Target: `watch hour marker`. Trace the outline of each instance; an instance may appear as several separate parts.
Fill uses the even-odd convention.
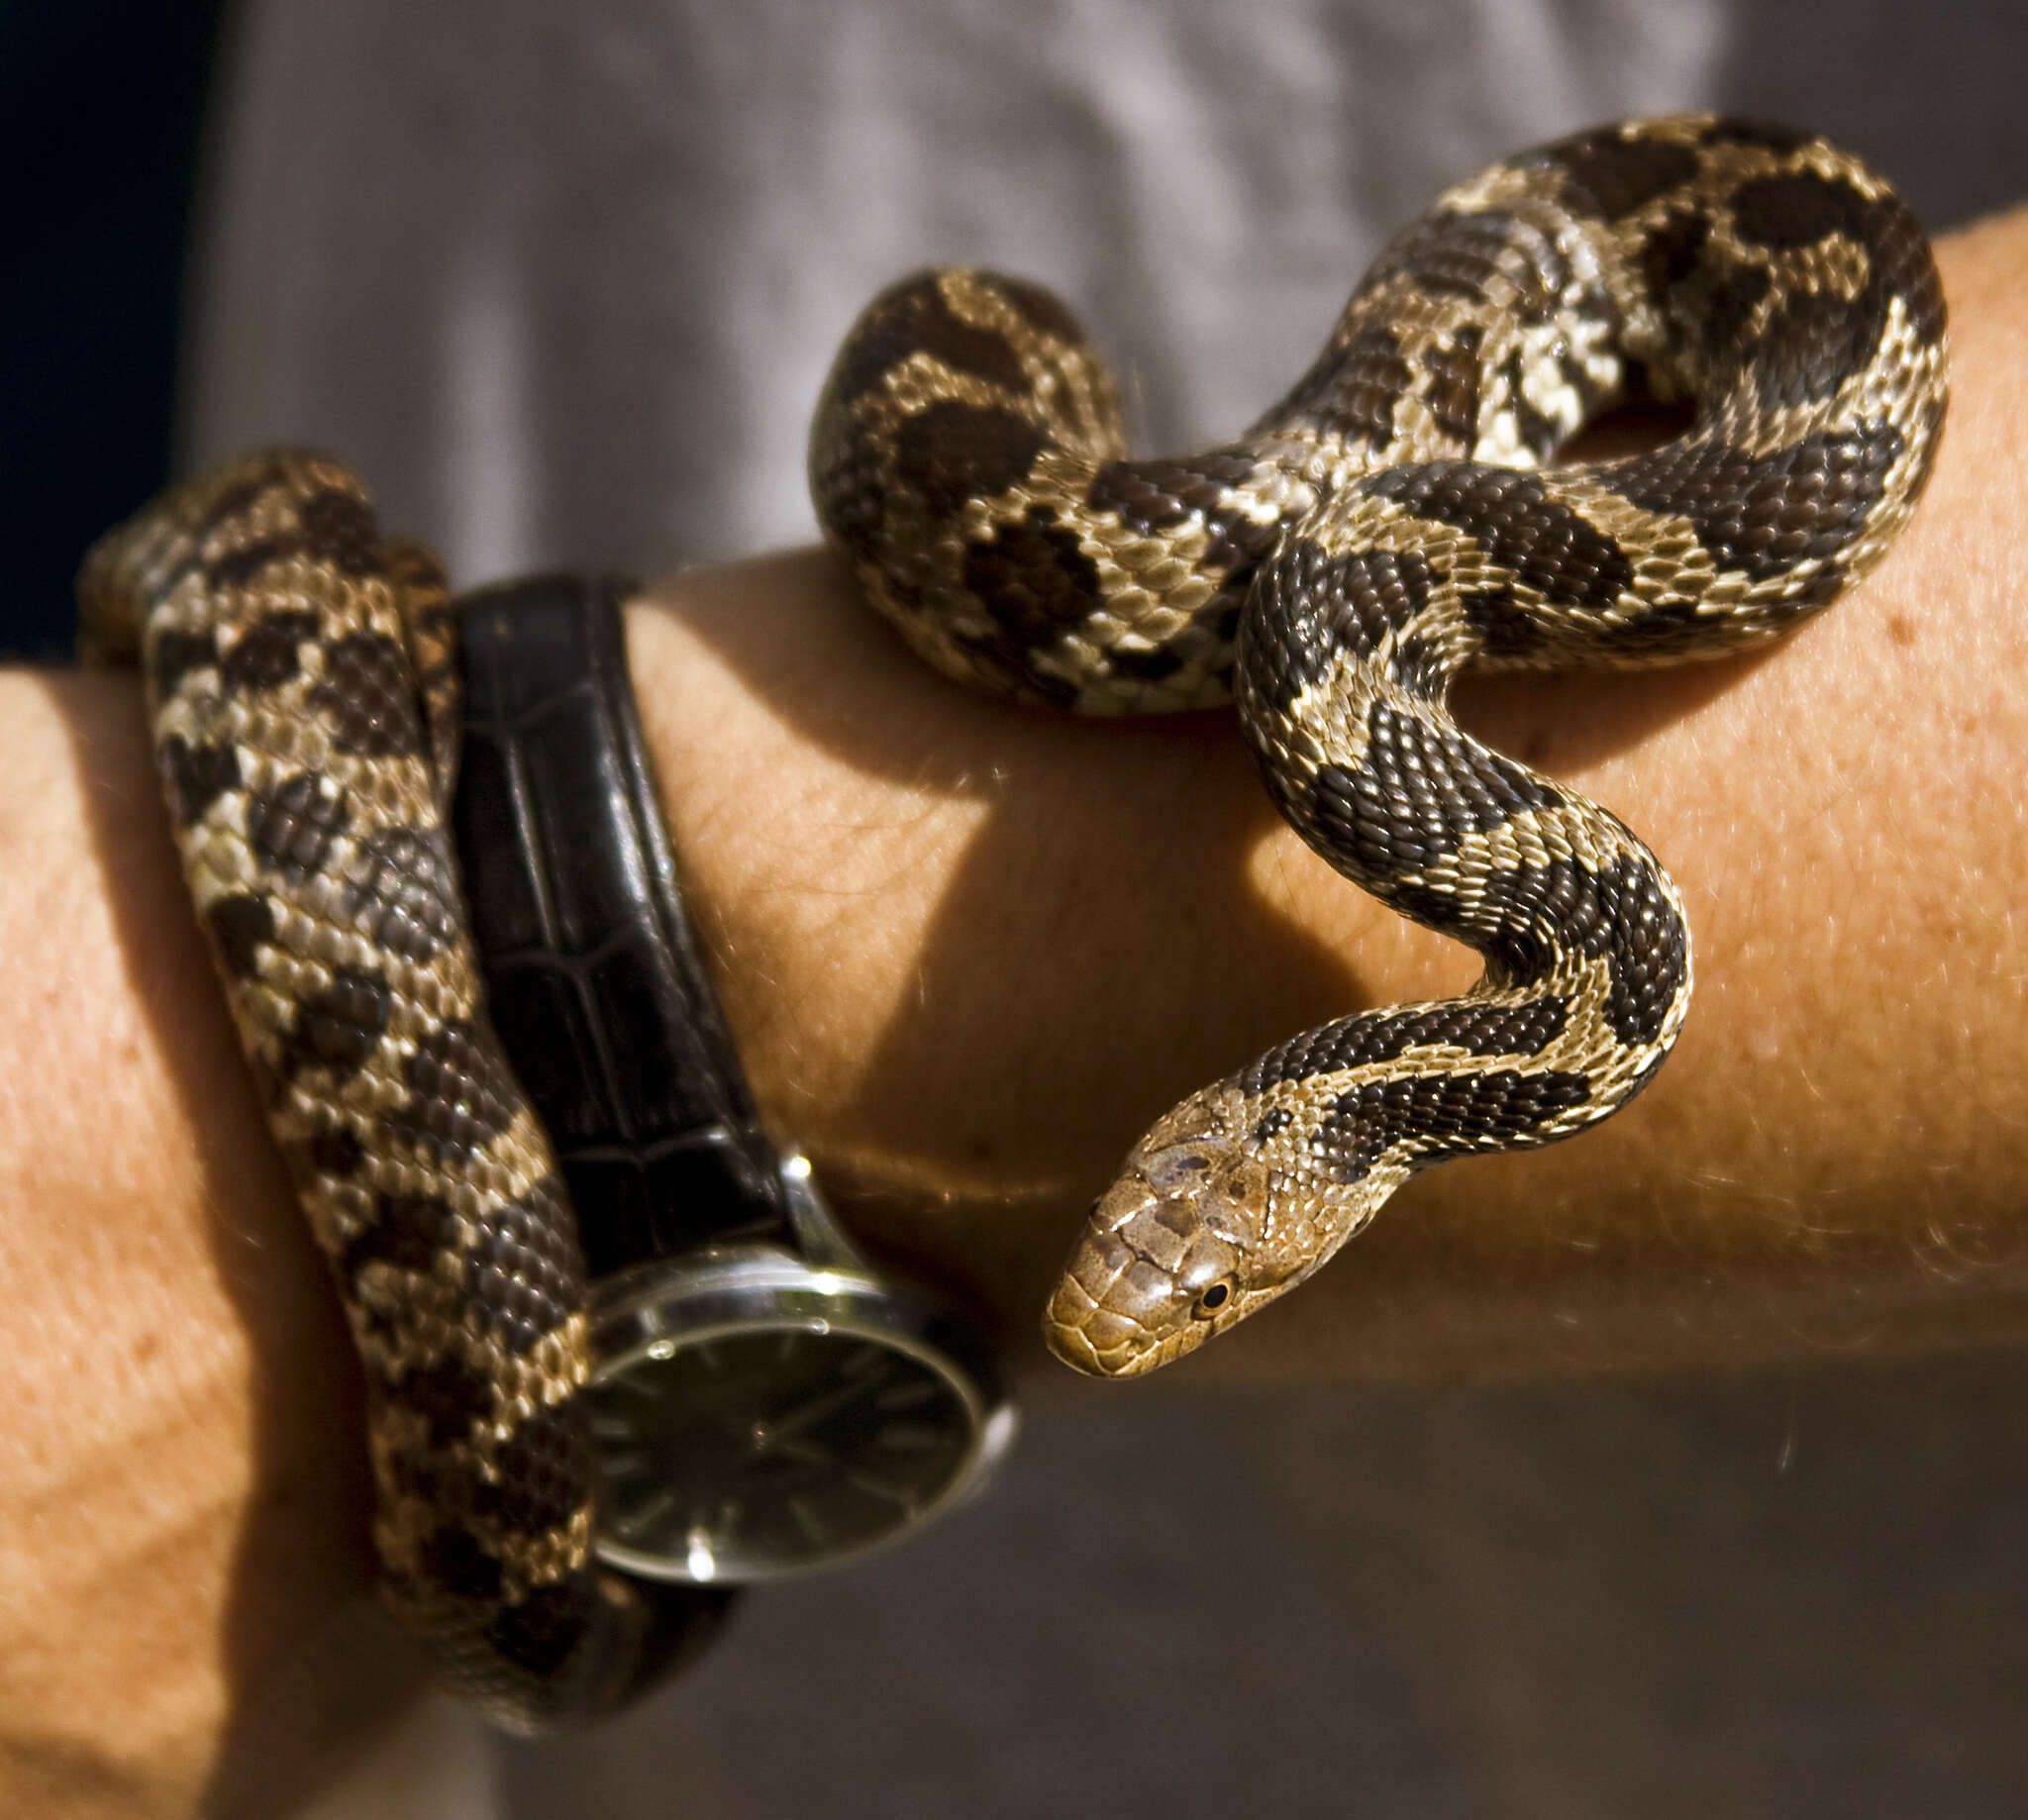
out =
[[[636,1538],[660,1520],[674,1504],[674,1492],[666,1488],[658,1492],[646,1503],[618,1518],[613,1526],[616,1533],[627,1538]]]
[[[864,1493],[908,1511],[914,1509],[914,1498],[908,1494],[860,1473],[847,1473],[845,1482]]]

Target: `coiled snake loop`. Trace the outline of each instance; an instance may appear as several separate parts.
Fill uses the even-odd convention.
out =
[[[925,657],[954,676],[1027,700],[1090,714],[1194,707],[1232,695],[1269,790],[1289,822],[1334,867],[1398,911],[1471,945],[1486,961],[1480,983],[1459,1000],[1362,1012],[1297,1036],[1173,1108],[1144,1136],[1089,1218],[1044,1318],[1051,1348],[1081,1370],[1139,1374],[1184,1354],[1312,1273],[1413,1172],[1447,1159],[1543,1145],[1595,1124],[1651,1081],[1682,1025],[1692,981],[1680,897],[1649,850],[1612,814],[1463,734],[1444,707],[1450,679],[1463,665],[1641,665],[1735,651],[1788,629],[1873,565],[1905,519],[1930,469],[1945,406],[1944,304],[1928,245],[1903,202],[1849,153],[1788,131],[1698,117],[1602,127],[1510,160],[1451,191],[1379,255],[1309,372],[1244,436],[1198,456],[1125,460],[1110,384],[1064,306],[1031,284],[976,270],[927,271],[888,290],[860,318],[834,367],[814,431],[810,468],[821,519],[873,601]],[[1652,454],[1549,470],[1541,465],[1635,379],[1694,407],[1691,428]]]

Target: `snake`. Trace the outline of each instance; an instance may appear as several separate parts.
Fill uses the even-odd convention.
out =
[[[1038,706],[1096,716],[1236,704],[1242,735],[1282,817],[1328,864],[1385,905],[1477,951],[1483,975],[1459,998],[1361,1010],[1292,1037],[1159,1117],[1088,1213],[1042,1320],[1050,1350],[1089,1374],[1138,1376],[1181,1358],[1310,1277],[1415,1174],[1444,1161],[1532,1149],[1581,1133],[1654,1081],[1684,1023],[1694,972],[1682,895],[1648,847],[1613,813],[1465,733],[1446,704],[1461,669],[1647,665],[1737,653],[1788,632],[1872,568],[1908,518],[1932,467],[1947,405],[1946,306],[1931,249],[1907,203],[1860,159],[1820,138],[1781,127],[1702,115],[1610,124],[1523,152],[1453,188],[1378,253],[1307,372],[1242,436],[1195,455],[1129,459],[1113,383],[1071,312],[1033,281],[964,266],[922,271],[884,290],[854,323],[825,384],[808,455],[818,518],[870,603],[930,664],[959,681]],[[1576,433],[1642,392],[1687,412],[1680,435],[1618,459],[1557,460]]]
[[[924,272],[883,292],[854,326],[823,388],[809,470],[820,520],[875,607],[945,673],[1028,703],[1095,715],[1235,704],[1271,795],[1307,843],[1382,903],[1476,947],[1486,973],[1463,998],[1354,1013],[1292,1038],[1162,1117],[1095,1204],[1045,1317],[1051,1348],[1081,1369],[1132,1375],[1176,1359],[1311,1274],[1412,1173],[1444,1159],[1547,1144],[1606,1117],[1653,1077],[1682,1022],[1692,978],[1681,897],[1647,848],[1611,813],[1470,739],[1445,710],[1448,682],[1465,664],[1642,664],[1739,649],[1786,630],[1875,563],[1910,512],[1931,465],[1946,407],[1944,297],[1927,243],[1905,203],[1853,156],[1806,135],[1701,117],[1603,127],[1510,160],[1451,191],[1379,254],[1308,373],[1246,435],[1195,456],[1128,460],[1112,384],[1068,310],[1033,283],[966,267]],[[81,656],[141,665],[152,752],[181,866],[269,1128],[343,1307],[362,1370],[382,1589],[452,1687],[508,1729],[538,1731],[613,1711],[707,1634],[724,1595],[656,1586],[598,1564],[582,1249],[552,1152],[490,1026],[445,817],[456,769],[457,621],[441,562],[423,546],[382,533],[365,483],[329,455],[271,448],[179,483],[95,544],[78,573]],[[1559,448],[1636,383],[1694,406],[1682,438],[1622,461],[1550,465]]]

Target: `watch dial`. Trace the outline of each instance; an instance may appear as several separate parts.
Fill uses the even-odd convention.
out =
[[[597,1551],[616,1567],[649,1575],[701,1581],[763,1578],[864,1550],[911,1526],[949,1491],[971,1458],[976,1428],[970,1404],[953,1381],[914,1353],[816,1321],[667,1343],[626,1363],[591,1387],[591,1423],[604,1480]]]

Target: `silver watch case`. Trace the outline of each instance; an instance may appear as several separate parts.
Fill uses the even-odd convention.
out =
[[[953,1310],[923,1290],[882,1277],[852,1245],[814,1188],[808,1159],[792,1151],[779,1163],[793,1234],[793,1247],[763,1243],[721,1245],[633,1266],[594,1283],[590,1311],[592,1428],[603,1470],[610,1473],[628,1438],[614,1427],[630,1381],[687,1352],[729,1342],[751,1348],[754,1336],[781,1335],[786,1352],[800,1335],[867,1342],[903,1370],[924,1374],[918,1396],[939,1402],[946,1419],[963,1424],[963,1443],[947,1479],[897,1514],[878,1534],[819,1539],[806,1519],[805,1549],[771,1557],[725,1547],[710,1522],[689,1526],[682,1548],[638,1546],[602,1523],[594,1545],[601,1559],[625,1572],[675,1582],[751,1584],[827,1569],[897,1543],[980,1491],[1006,1452],[1019,1425],[1016,1410],[1003,1391],[990,1351]]]

